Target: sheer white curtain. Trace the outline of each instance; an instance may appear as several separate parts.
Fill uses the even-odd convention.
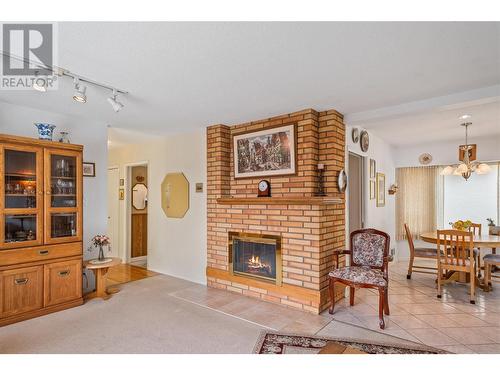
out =
[[[436,230],[439,222],[443,220],[439,213],[443,194],[443,180],[440,174],[440,167],[436,166],[431,167],[419,167],[397,168],[396,173],[396,178],[399,190],[396,196],[396,224],[397,222],[396,234],[397,240],[404,240],[406,236],[403,225],[406,223],[409,227],[413,237],[417,240],[422,233]]]

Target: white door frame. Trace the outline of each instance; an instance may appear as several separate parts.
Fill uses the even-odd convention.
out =
[[[118,232],[113,234],[115,235],[114,241],[118,243],[113,244],[113,242],[111,245],[114,249],[115,245],[117,250],[118,248],[117,254],[119,258],[123,258],[122,253],[122,246],[121,248],[119,239],[121,238],[120,223],[120,217],[121,219],[120,210],[120,204],[118,200],[118,211],[115,219],[113,220],[118,220],[117,226],[118,230]],[[113,166],[108,166],[107,171],[108,171],[107,178],[109,179],[109,171],[115,168],[118,172],[118,188],[120,188],[119,184],[120,176],[120,169],[118,165],[111,165]],[[108,206],[108,221],[109,219],[109,204]]]
[[[150,176],[149,165],[149,161],[144,161],[123,164],[124,187],[124,199],[123,226],[123,234],[122,239],[124,246],[124,250],[122,260],[125,263],[129,263],[143,259],[147,260],[147,256],[138,258],[132,258],[131,255],[131,196],[130,192],[132,187],[131,172],[132,167],[137,166],[146,166],[148,171],[147,176],[147,185],[149,190],[149,182]],[[148,215],[148,255],[149,253],[149,245],[150,241],[149,230],[150,227],[149,220],[150,215]]]
[[[366,191],[366,164],[367,156],[355,151],[351,150],[346,146],[345,161],[345,170],[347,174],[347,188],[345,194],[345,236],[346,242],[345,244],[346,248],[350,248],[349,238],[350,240],[349,223],[349,187],[350,183],[349,164],[349,154],[354,154],[362,158],[362,169],[361,173],[362,177],[361,190],[361,194],[363,198],[363,203],[361,207],[361,219],[364,228],[366,221],[366,206],[367,202]]]

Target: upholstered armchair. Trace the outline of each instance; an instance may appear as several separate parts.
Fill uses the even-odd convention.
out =
[[[337,268],[338,266],[338,256],[344,254],[350,257],[349,266],[340,267],[335,269],[329,273],[330,282],[329,284],[331,303],[329,313],[333,314],[335,305],[334,292],[334,287],[336,282],[341,283],[350,287],[350,305],[353,306],[355,297],[355,288],[369,288],[378,289],[379,293],[379,325],[381,329],[385,329],[384,314],[389,315],[388,290],[388,269],[390,238],[387,233],[373,229],[361,229],[351,233],[350,238],[350,250],[337,250],[334,254],[337,258]]]

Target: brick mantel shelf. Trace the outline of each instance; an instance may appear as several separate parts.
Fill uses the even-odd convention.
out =
[[[334,197],[318,196],[309,197],[305,196],[291,197],[235,197],[230,196],[228,197],[222,197],[217,199],[217,203],[223,205],[247,205],[249,204],[256,205],[260,204],[265,205],[281,205],[285,204],[294,205],[322,205],[341,204],[343,203],[342,199]]]

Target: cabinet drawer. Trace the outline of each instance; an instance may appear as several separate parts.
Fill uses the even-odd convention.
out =
[[[80,298],[82,297],[82,260],[72,260],[70,261],[66,261],[48,264],[44,265],[44,306],[49,306]]]
[[[43,303],[43,266],[37,266],[33,267],[28,267],[10,270],[0,272],[0,316],[5,317],[22,313],[41,308]]]
[[[82,243],[79,242],[55,245],[31,247],[19,249],[0,250],[0,266],[7,266],[17,264],[41,261],[57,258],[82,255]]]

